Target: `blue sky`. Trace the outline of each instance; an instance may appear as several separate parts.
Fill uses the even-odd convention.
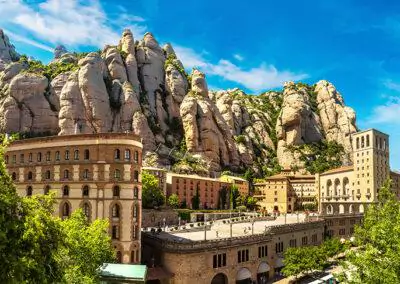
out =
[[[400,4],[395,1],[355,1],[351,0],[299,1],[244,1],[240,0],[222,1],[190,1],[132,0],[108,1],[48,0],[44,1],[30,0],[0,0],[0,27],[5,29],[18,51],[48,62],[52,57],[51,50],[58,44],[64,44],[70,51],[87,51],[101,48],[105,43],[116,44],[123,29],[128,26],[139,40],[147,30],[152,32],[161,44],[171,42],[187,69],[195,66],[205,70],[210,88],[221,89],[239,87],[250,93],[256,93],[281,86],[286,80],[300,80],[311,84],[323,78],[331,81],[344,97],[346,104],[354,108],[357,114],[358,126],[362,129],[374,127],[391,135],[391,166],[400,170],[400,148],[397,141],[400,141]]]

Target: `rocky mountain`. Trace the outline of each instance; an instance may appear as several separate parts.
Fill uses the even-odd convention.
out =
[[[300,83],[287,82],[281,91],[271,91],[258,95],[248,95],[238,89],[219,91],[208,90],[205,74],[195,69],[189,76],[170,45],[160,46],[152,34],[146,33],[141,41],[135,41],[131,32],[125,29],[117,46],[106,45],[100,52],[78,53],[68,52],[64,46],[55,47],[54,60],[47,65],[33,59],[18,55],[7,37],[0,29],[0,132],[18,132],[27,136],[103,132],[131,132],[143,137],[144,150],[154,158],[154,151],[160,164],[175,164],[188,171],[192,170],[191,159],[203,167],[202,171],[213,170],[218,171],[222,170],[243,171],[250,167],[261,175],[287,168],[304,166],[298,153],[292,150],[294,146],[324,141],[333,141],[343,146],[345,153],[351,152],[350,134],[356,131],[355,112],[344,104],[343,98],[333,85],[326,81],[320,81],[312,86]],[[343,162],[349,159],[343,154]]]

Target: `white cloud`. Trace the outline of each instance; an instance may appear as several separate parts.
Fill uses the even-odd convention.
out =
[[[239,54],[234,54],[233,56],[236,60],[241,61],[245,60],[244,59],[244,57]]]
[[[385,87],[391,90],[397,91],[400,92],[400,84],[398,83],[396,83],[391,80],[386,80],[384,83]]]
[[[120,34],[112,26],[117,23],[131,27],[133,35],[137,38],[142,36],[146,29],[144,25],[138,24],[144,21],[143,18],[127,14],[122,12],[118,17],[111,19],[102,8],[98,0],[85,1],[77,0],[48,0],[36,5],[29,5],[19,0],[0,0],[1,10],[9,4],[13,3],[10,7],[4,8],[9,11],[7,17],[0,17],[0,22],[7,22],[15,24],[33,33],[36,37],[54,44],[63,44],[71,46],[84,45],[92,45],[102,47],[106,44],[116,44],[120,38]],[[0,11],[0,16],[4,14],[4,11]]]
[[[245,70],[228,60],[220,59],[217,64],[214,64],[205,59],[202,54],[197,53],[192,49],[177,45],[173,45],[175,50],[179,59],[180,59],[186,68],[197,67],[208,75],[213,75],[218,76],[230,81],[240,84],[253,91],[259,91],[282,86],[285,81],[296,81],[304,79],[308,77],[308,74],[301,73],[297,74],[289,71],[279,71],[274,65],[269,65],[264,62],[258,67],[252,68]]]
[[[400,98],[398,97],[390,97],[388,101],[385,104],[377,106],[373,109],[372,115],[368,121],[369,123],[374,124],[385,124],[400,125],[399,115],[400,107]]]
[[[40,42],[29,39],[27,37],[21,36],[17,34],[11,32],[7,30],[4,30],[5,33],[8,34],[11,42],[16,41],[22,42],[39,48],[43,50],[48,51],[52,53],[54,52],[54,49],[51,47],[47,45],[40,43]]]

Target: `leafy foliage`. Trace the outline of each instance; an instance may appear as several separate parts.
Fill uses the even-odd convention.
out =
[[[239,144],[247,145],[246,144],[246,139],[244,135],[238,135],[234,137],[235,141]]]
[[[378,202],[369,205],[364,216],[362,225],[355,228],[355,239],[359,248],[358,250],[350,251],[346,256],[346,261],[342,264],[347,274],[342,274],[339,279],[346,283],[400,283],[400,205],[391,189],[391,184],[388,180],[379,191]]]
[[[165,201],[165,197],[162,191],[160,190],[159,185],[158,179],[154,176],[146,171],[142,171],[142,204],[143,208],[152,208],[157,207],[163,205]]]
[[[339,144],[335,141],[330,141],[322,140],[322,141],[309,144],[305,144],[297,146],[292,146],[287,149],[292,152],[296,152],[300,154],[300,160],[304,162],[306,168],[311,174],[320,173],[328,170],[334,168],[340,167],[342,164],[341,160],[345,152],[343,146]]]
[[[180,204],[179,202],[179,198],[177,194],[173,193],[175,194],[170,195],[168,198],[168,202],[169,206],[171,206],[173,208],[178,208]]]
[[[199,209],[200,205],[200,202],[199,189],[196,189],[196,193],[192,198],[191,203],[192,201],[192,208],[195,210]]]
[[[75,71],[79,69],[79,66],[75,63],[56,62],[46,65],[44,65],[41,61],[37,60],[29,60],[26,55],[22,55],[19,60],[19,62],[27,64],[27,68],[24,72],[28,73],[32,73],[42,75],[44,76],[50,81],[60,74],[63,73],[70,71]]]
[[[165,70],[169,65],[171,65],[177,69],[181,74],[183,77],[187,78],[189,77],[184,68],[179,64],[178,65],[177,59],[175,54],[169,54],[165,62],[164,66]],[[189,82],[189,79],[188,80]]]

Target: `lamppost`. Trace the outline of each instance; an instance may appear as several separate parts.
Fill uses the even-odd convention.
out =
[[[253,217],[252,224],[252,235],[254,235],[254,226],[255,220]]]
[[[230,222],[230,236],[232,239],[232,222]]]
[[[207,225],[207,217],[205,214],[204,219],[204,240],[206,240]]]
[[[178,218],[178,229],[180,227],[181,219],[180,215]]]

